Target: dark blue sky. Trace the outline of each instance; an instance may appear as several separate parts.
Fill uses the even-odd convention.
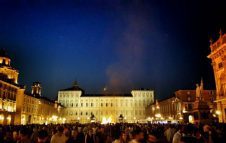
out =
[[[0,46],[6,49],[8,53],[12,58],[12,65],[20,71],[19,83],[27,86],[28,92],[33,81],[41,81],[43,88],[43,95],[51,98],[55,98],[59,89],[65,88],[71,86],[74,80],[77,80],[82,88],[88,93],[101,93],[104,87],[108,88],[110,92],[127,92],[133,88],[150,88],[155,90],[157,98],[163,98],[168,96],[178,89],[194,89],[197,82],[203,77],[206,89],[215,89],[213,73],[210,62],[206,57],[209,53],[209,38],[217,39],[220,27],[224,31],[226,31],[226,10],[224,2],[219,0],[198,2],[190,0],[175,0],[171,1],[151,0],[67,0],[63,2],[60,0],[42,0],[38,1],[22,0],[0,0]]]

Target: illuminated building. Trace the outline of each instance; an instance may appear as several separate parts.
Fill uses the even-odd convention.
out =
[[[16,119],[17,119],[17,122],[15,124],[44,124],[55,123],[53,124],[60,123],[64,123],[65,121],[63,118],[62,113],[63,111],[61,110],[62,106],[56,102],[53,101],[41,96],[41,84],[38,82],[34,82],[32,86],[32,90],[31,94],[23,94],[18,100],[21,102],[17,102],[18,115]]]
[[[24,89],[23,90],[22,86],[18,85],[18,78],[19,72],[15,69],[11,67],[11,60],[10,58],[6,53],[4,49],[0,50],[0,124],[13,124],[14,120],[15,120],[16,106],[16,102],[17,96],[19,96],[23,93]]]
[[[206,120],[211,119],[208,117],[213,115],[210,113],[214,111],[214,101],[216,97],[216,95],[215,90],[204,90],[203,84],[203,80],[202,79],[200,85],[197,84],[196,90],[180,90],[176,91],[173,95],[165,99],[159,100],[158,105],[160,109],[160,113],[162,118],[162,120],[173,121],[180,121],[193,123],[196,122],[202,122],[205,118]],[[149,116],[154,118],[156,113],[156,106],[157,105],[153,104],[148,107],[149,108],[147,113]],[[202,107],[199,105],[202,104]]]
[[[19,72],[10,65],[11,61],[10,57],[6,54],[5,50],[0,50],[0,125],[13,124],[31,124],[54,123],[64,123],[66,119],[62,117],[62,106],[56,102],[50,100],[46,98],[41,96],[41,84],[38,82],[34,82],[32,86],[32,90],[31,94],[25,94],[25,88],[18,84],[18,78]]]
[[[216,88],[216,95],[217,95],[216,99],[217,107],[216,114],[219,118],[219,122],[221,122],[226,123],[226,34],[222,34],[221,30],[220,32],[220,36],[218,40],[214,42],[210,41],[210,46],[211,52],[208,56],[212,61],[212,65],[214,73]]]
[[[41,85],[39,82],[33,82],[32,88],[31,95],[35,97],[41,97],[41,88],[42,90]]]
[[[104,123],[113,122],[113,123],[118,122],[135,122],[139,121],[141,122],[146,119],[145,108],[150,104],[154,102],[154,91],[150,90],[132,90],[131,94],[85,94],[84,90],[81,89],[75,81],[73,86],[69,88],[60,90],[58,93],[58,102],[65,106],[65,116],[68,123],[77,122],[84,123],[91,122],[91,117],[95,118],[95,121]]]
[[[181,120],[182,115],[181,114],[181,102],[176,96],[172,96],[158,101],[157,101],[153,104],[149,106],[148,105],[147,111],[147,115],[151,120],[152,122],[159,121],[168,121],[173,122]]]

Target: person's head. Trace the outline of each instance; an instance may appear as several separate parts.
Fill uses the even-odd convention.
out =
[[[46,130],[40,130],[38,133],[38,143],[43,143],[47,142],[48,138],[48,134]]]
[[[155,136],[151,134],[149,134],[148,137],[148,143],[156,143],[157,141],[157,140],[156,136]]]
[[[183,125],[179,125],[178,128],[178,129],[180,133],[184,133],[184,126]]]
[[[128,140],[127,139],[127,136],[125,132],[123,131],[121,131],[120,135],[120,139],[124,141]]]
[[[209,125],[205,125],[203,126],[203,130],[206,134],[206,132],[210,132],[211,131],[211,127]]]
[[[91,127],[88,131],[88,134],[91,135],[93,134],[93,131]]]
[[[72,137],[76,137],[78,134],[78,130],[75,128],[74,128],[71,133]]]
[[[136,129],[132,131],[134,132],[132,133],[134,140],[135,138],[138,142],[139,141],[144,139],[144,134],[142,130],[140,129]]]
[[[63,134],[64,128],[62,126],[58,126],[57,128],[57,132],[61,134]]]
[[[58,126],[57,128],[57,132],[59,132],[63,133],[64,129],[62,126]]]
[[[70,137],[71,133],[70,135],[70,130],[68,128],[64,128],[64,131],[63,132],[65,136]]]
[[[194,128],[192,124],[189,124],[185,126],[184,129],[184,133],[187,134],[193,134],[194,132]]]
[[[20,136],[21,140],[28,139],[29,137],[29,132],[27,128],[22,128],[20,131]]]

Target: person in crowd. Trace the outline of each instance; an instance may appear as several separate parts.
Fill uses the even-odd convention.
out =
[[[158,140],[157,140],[156,136],[152,134],[148,134],[147,141],[145,142],[150,143],[157,143]]]
[[[183,130],[184,132],[184,127],[181,125],[178,126],[178,131],[174,134],[173,138],[172,143],[180,143],[180,141],[182,136]]]
[[[141,142],[144,138],[144,134],[142,130],[139,128],[135,129],[132,133],[133,139],[128,143],[141,143]]]
[[[127,136],[125,132],[123,131],[121,131],[120,134],[112,143],[127,143]]]
[[[94,136],[92,128],[90,128],[89,130],[88,128],[88,133],[86,133],[85,138],[85,143],[95,143],[95,136]]]
[[[42,129],[43,130],[38,131],[37,139],[37,143],[50,143],[49,136],[47,131]]]
[[[27,128],[22,128],[19,133],[20,140],[16,142],[19,143],[31,143],[31,142],[29,134],[29,129]]]
[[[181,140],[180,143],[198,143],[198,142],[195,136],[194,135],[194,128],[192,124],[189,124],[185,126],[184,129],[184,133],[182,137],[181,136]]]
[[[33,132],[31,136],[31,141],[33,142],[37,142],[38,134],[38,130],[35,126],[33,129]]]
[[[172,126],[174,125],[169,125],[165,132],[164,133],[165,136],[168,143],[171,143],[173,139],[173,137],[176,131],[174,127]]]
[[[62,126],[58,126],[57,129],[57,133],[54,134],[51,138],[51,139],[50,143],[66,143],[66,142],[68,138],[63,134],[64,128]]]
[[[13,136],[11,131],[10,130],[6,130],[4,140],[3,142],[6,143],[15,143],[14,139],[13,141]]]
[[[97,130],[96,137],[96,143],[105,143],[106,141],[106,134],[104,133],[104,129],[101,125]]]
[[[78,136],[79,133],[78,132],[77,128],[73,128],[71,132],[71,135],[67,142],[68,143],[80,143],[78,139],[79,139]]]

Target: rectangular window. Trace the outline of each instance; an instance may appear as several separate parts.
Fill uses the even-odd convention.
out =
[[[188,110],[192,110],[192,104],[188,104]]]
[[[218,65],[218,67],[219,69],[223,67],[223,65],[221,61]]]

